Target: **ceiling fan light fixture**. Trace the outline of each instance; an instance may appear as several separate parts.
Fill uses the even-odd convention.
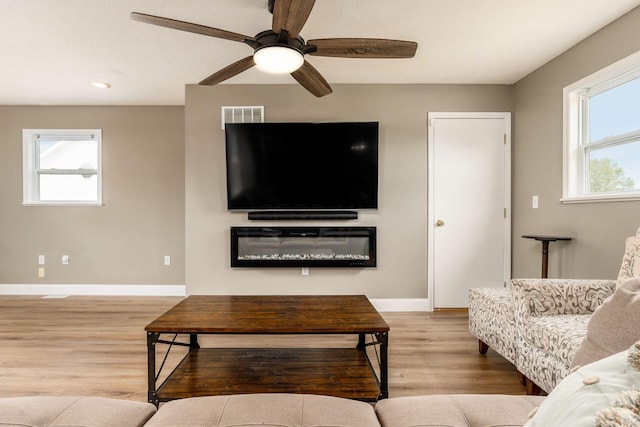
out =
[[[294,48],[286,46],[266,46],[255,51],[253,58],[257,68],[265,72],[276,74],[288,74],[298,69],[304,62],[303,54],[298,50]]]
[[[107,89],[111,88],[111,84],[107,82],[101,81],[95,81],[91,82],[92,87],[93,86],[100,89]]]

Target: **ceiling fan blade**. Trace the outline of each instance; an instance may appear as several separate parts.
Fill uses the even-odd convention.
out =
[[[310,52],[311,55],[333,57],[364,58],[410,58],[414,56],[418,45],[416,42],[408,41],[385,39],[359,38],[332,38],[328,39],[317,39],[307,41],[307,45],[312,45],[317,47],[316,52]]]
[[[272,29],[275,33],[280,33],[281,30],[287,30],[290,36],[294,38],[298,36],[302,28],[306,22],[316,0],[275,0],[273,12]]]
[[[131,19],[145,23],[184,31],[234,41],[242,42],[246,40],[255,40],[255,38],[253,37],[215,28],[192,23],[156,16],[136,12],[132,12],[130,16]]]
[[[310,92],[317,97],[321,97],[332,93],[332,89],[327,82],[322,76],[310,63],[305,60],[302,66],[291,74],[297,82]]]
[[[198,85],[213,85],[217,84],[234,76],[250,68],[255,65],[255,63],[252,56],[248,56],[218,71],[201,81]]]

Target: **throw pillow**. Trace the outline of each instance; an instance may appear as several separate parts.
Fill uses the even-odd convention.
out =
[[[632,346],[630,350],[621,352],[580,368],[560,382],[543,402],[524,427],[586,427],[601,426],[616,427],[640,425],[640,397],[637,392],[640,386],[640,341]]]
[[[621,351],[640,339],[640,278],[635,278],[627,281],[622,285],[599,307],[595,310],[587,325],[587,334],[576,352],[572,361],[572,367],[585,365]]]

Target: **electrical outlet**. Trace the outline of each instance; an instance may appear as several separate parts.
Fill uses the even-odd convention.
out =
[[[39,268],[38,269],[38,277],[40,278],[44,278],[45,276],[45,268],[41,267]]]
[[[164,257],[164,265],[167,266],[171,265],[171,256],[167,255],[165,256]]]
[[[40,265],[44,265],[45,263],[45,255],[39,255],[38,258],[38,264]]]
[[[538,209],[539,204],[539,200],[538,195],[534,195],[533,197],[532,195],[532,208],[534,209]]]
[[[64,265],[68,265],[70,261],[70,259],[68,255],[63,255],[61,258],[62,264]]]
[[[309,267],[302,267],[302,275],[304,276],[308,276],[309,274]]]

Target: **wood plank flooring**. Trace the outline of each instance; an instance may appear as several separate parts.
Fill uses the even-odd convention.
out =
[[[147,375],[145,326],[181,299],[177,297],[90,297],[74,296],[62,299],[33,296],[0,296],[0,397],[36,395],[87,395],[123,398],[146,401]],[[463,310],[428,313],[381,313],[391,328],[389,343],[389,397],[445,393],[489,393],[524,394],[525,390],[517,380],[514,367],[490,349],[487,355],[479,355],[477,348],[477,340],[469,334],[467,313]],[[238,336],[216,337],[208,336],[200,340],[202,347],[334,347],[355,346],[357,338],[352,336]],[[167,367],[181,358],[181,351],[175,351],[167,361]]]

